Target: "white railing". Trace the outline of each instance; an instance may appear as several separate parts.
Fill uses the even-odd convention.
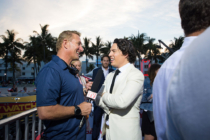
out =
[[[36,117],[37,113],[37,108],[33,108],[33,109],[28,110],[13,116],[6,118],[2,120],[0,120],[0,128],[3,127],[4,127],[5,130],[5,134],[4,138],[5,140],[9,140],[9,136],[11,135],[9,131],[10,129],[10,124],[15,122],[16,120],[16,123],[15,128],[16,126],[15,133],[15,138],[16,140],[20,140],[20,135],[22,134],[20,124],[21,126],[21,121],[22,123],[24,118],[24,125],[25,123],[24,132],[24,140],[29,140],[29,122],[30,123],[32,124],[31,134],[31,138],[30,139],[35,140],[35,138],[36,118],[38,118],[38,135],[40,135],[43,127],[42,124],[42,122],[38,117]],[[32,118],[30,122],[29,120],[29,119],[32,114]],[[21,139],[23,139],[22,137]]]

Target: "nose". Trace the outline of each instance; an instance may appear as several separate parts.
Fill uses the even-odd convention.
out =
[[[110,51],[109,56],[110,58],[112,54],[112,51]]]
[[[82,46],[80,46],[80,52],[83,52],[84,50]]]

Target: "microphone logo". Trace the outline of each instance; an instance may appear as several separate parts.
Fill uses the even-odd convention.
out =
[[[86,97],[91,98],[89,99],[95,100],[97,95],[98,94],[89,90]]]

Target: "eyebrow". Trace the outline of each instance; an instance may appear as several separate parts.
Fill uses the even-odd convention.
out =
[[[113,51],[118,49],[110,49],[110,51]]]

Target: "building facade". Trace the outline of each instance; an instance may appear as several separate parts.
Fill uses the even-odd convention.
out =
[[[23,64],[16,63],[16,64],[20,71],[15,71],[15,80],[35,80],[35,76],[36,77],[38,72],[44,65],[43,61],[42,63],[41,61],[41,65],[39,69],[39,70],[34,68],[34,63],[32,63],[29,65],[27,65],[27,62],[22,62]],[[7,68],[7,74],[6,71],[6,65],[3,59],[0,59],[0,81],[6,81],[4,80],[9,81],[7,80],[12,81],[13,77],[13,73],[12,68],[9,62]]]

